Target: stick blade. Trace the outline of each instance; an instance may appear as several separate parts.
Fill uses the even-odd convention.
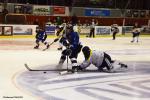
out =
[[[59,73],[60,75],[64,75],[68,73],[68,71],[60,71]]]
[[[28,65],[25,63],[24,65],[26,68],[27,69],[30,71],[32,71],[32,69],[30,69]]]
[[[76,73],[78,72],[74,72],[74,73],[70,70],[65,70],[67,71],[60,71],[59,74],[62,75],[72,74]]]
[[[46,51],[48,49],[46,48],[41,51]]]

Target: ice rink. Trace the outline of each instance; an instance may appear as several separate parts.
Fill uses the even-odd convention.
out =
[[[57,51],[58,43],[56,43],[50,47],[47,51],[42,51],[42,47],[43,49],[45,45],[41,45],[40,49],[38,50],[33,49],[35,42],[34,44],[35,38],[0,38],[0,66],[1,70],[0,75],[0,100],[150,100],[150,37],[140,37],[139,43],[131,43],[131,37],[117,37],[115,41],[110,37],[103,38],[81,38],[81,41],[84,46],[86,45],[90,46],[94,50],[100,50],[105,51],[111,55],[112,59],[121,61],[128,65],[128,69],[124,71],[119,71],[114,73],[98,72],[94,71],[84,72],[74,73],[76,74],[59,75],[58,72],[52,71],[48,71],[44,74],[43,71],[36,71],[32,72],[27,70],[24,66],[26,62],[31,68],[36,69],[50,69],[55,67],[58,63],[61,53],[60,51]],[[84,59],[82,53],[80,53],[78,58],[78,62],[81,63]],[[52,42],[54,38],[48,38],[48,41]],[[91,65],[89,69],[91,70],[96,69]],[[67,67],[65,62],[63,68]]]

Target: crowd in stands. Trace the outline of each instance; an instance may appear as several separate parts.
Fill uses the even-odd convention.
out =
[[[27,10],[29,6],[32,6],[29,4],[36,4],[34,3],[30,3],[32,2],[27,3],[27,1],[25,7],[27,8],[23,11],[22,11],[26,18],[26,24],[43,25],[46,23],[57,25],[61,24],[62,23],[69,23],[75,25],[73,24],[77,24],[81,26],[90,26],[92,22],[92,20],[93,18],[96,25],[109,26],[115,23],[121,26],[123,25],[124,18],[104,18],[97,16],[87,16],[89,17],[81,16],[75,16],[77,15],[69,16],[55,16],[51,15],[47,16],[41,16],[30,14],[30,12],[32,12]],[[125,18],[126,21],[124,25],[130,25],[130,26],[134,24],[136,22],[137,22],[142,25],[143,25],[147,24],[147,20],[149,19],[145,19],[143,18],[139,19]],[[6,24],[4,23],[8,22],[6,23],[9,24],[9,21],[6,21],[6,17],[5,16],[10,12],[7,9],[7,5],[6,2],[1,13],[1,18],[0,23]],[[87,6],[90,0],[85,1],[87,2],[84,2],[80,0],[76,0],[75,2],[74,1],[72,2],[76,3],[81,2],[78,4],[87,4]],[[17,3],[26,3],[24,2],[20,2],[24,0],[17,0]],[[16,12],[13,12],[18,14],[18,11],[13,10]],[[12,0],[8,1],[10,2],[10,3],[14,1]],[[59,0],[55,0],[59,2],[54,2],[56,3],[60,2]],[[70,7],[70,8],[74,6],[72,5],[68,6]],[[39,4],[40,2],[41,1],[43,0],[38,0]],[[61,0],[64,1],[65,3],[65,0]],[[51,3],[52,0],[50,0]],[[0,2],[4,2],[2,1],[0,1]],[[104,1],[106,0],[101,0]]]
[[[14,3],[26,4],[27,3],[39,5],[54,5],[63,6],[84,7],[96,7],[100,8],[98,7],[105,8],[112,8],[127,9],[146,9],[144,10],[150,9],[149,7],[150,1],[150,0],[0,0],[0,2],[5,3],[3,2]],[[128,6],[125,5],[129,4],[128,5]]]

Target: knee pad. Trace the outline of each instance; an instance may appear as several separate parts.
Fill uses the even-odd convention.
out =
[[[64,56],[63,54],[60,59],[61,59],[65,60],[66,58],[65,54]]]
[[[66,56],[62,55],[60,59],[59,64],[63,64],[66,59]]]
[[[38,39],[34,42],[39,43],[39,40]]]
[[[62,55],[69,56],[71,55],[72,51],[71,49],[65,49],[64,51],[63,49]]]

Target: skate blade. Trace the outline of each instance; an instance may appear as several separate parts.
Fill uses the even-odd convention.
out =
[[[67,71],[63,71],[59,72],[60,75],[64,75],[70,73]]]
[[[58,73],[61,75],[64,75],[77,73],[78,72],[66,71],[62,71]]]

